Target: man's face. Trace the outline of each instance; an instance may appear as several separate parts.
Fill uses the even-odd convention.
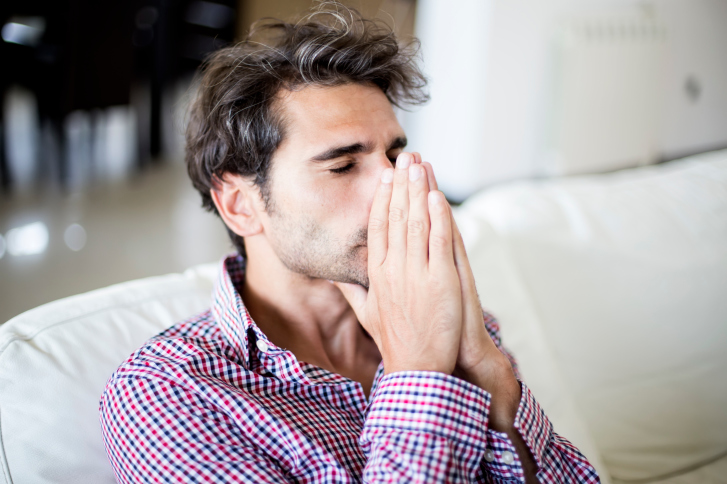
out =
[[[374,193],[382,171],[391,165],[406,143],[404,133],[395,116],[392,106],[381,90],[376,87],[356,84],[348,84],[335,87],[308,87],[298,91],[283,93],[280,103],[286,126],[285,139],[272,158],[269,180],[270,198],[267,213],[262,215],[262,223],[273,250],[288,269],[310,277],[360,284],[368,288],[367,259],[367,224]]]

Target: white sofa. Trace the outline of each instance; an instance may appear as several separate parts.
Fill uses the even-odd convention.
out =
[[[505,343],[519,360],[524,377],[560,432],[578,445],[600,471],[605,482],[714,483],[727,481],[727,150],[656,166],[602,175],[533,182],[519,182],[484,191],[457,208],[456,215],[467,244],[483,304],[500,319]],[[108,376],[140,343],[177,321],[206,309],[218,264],[210,264],[176,274],[125,283],[47,304],[19,316],[0,327],[0,483],[112,483],[114,478],[104,452],[97,415],[98,400]]]

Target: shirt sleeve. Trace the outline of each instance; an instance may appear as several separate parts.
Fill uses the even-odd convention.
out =
[[[248,445],[237,427],[223,415],[213,409],[203,399],[191,392],[185,392],[171,382],[141,378],[119,378],[107,387],[100,404],[100,414],[103,437],[107,453],[119,483],[190,482],[190,475],[195,477],[194,482],[233,482],[276,483],[289,482],[288,478],[273,459],[253,446]]]
[[[438,372],[420,371],[403,371],[383,376],[369,406],[360,442],[367,459],[363,477],[364,483],[392,483],[475,482],[478,468],[486,450],[487,417],[490,404],[490,395],[483,390],[458,378]]]
[[[384,375],[371,402],[359,444],[368,458],[363,477],[365,483],[409,482],[414,483],[525,483],[523,468],[515,448],[506,434],[489,429],[488,424],[491,395],[478,387],[453,376],[437,372],[407,371]],[[539,481],[545,483],[600,483],[595,470],[575,447],[552,430],[552,425],[527,387],[521,383],[522,394],[514,425],[525,441],[536,460]]]

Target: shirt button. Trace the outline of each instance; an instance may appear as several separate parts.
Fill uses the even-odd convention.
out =
[[[265,353],[268,351],[269,347],[265,341],[261,340],[257,340],[256,345],[259,350],[264,353]]]
[[[484,457],[487,462],[492,462],[495,460],[495,456],[493,451],[491,449],[487,449],[485,452]]]
[[[502,454],[502,461],[506,464],[512,464],[514,461],[514,457],[511,451],[504,451]]]

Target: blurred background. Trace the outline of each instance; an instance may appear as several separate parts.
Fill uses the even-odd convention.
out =
[[[6,0],[1,5],[0,80],[0,322],[45,302],[130,279],[178,271],[198,263],[215,261],[232,249],[222,225],[214,216],[203,212],[183,167],[183,114],[193,73],[207,54],[242,37],[252,21],[264,16],[291,17],[312,6],[310,0],[145,0],[92,2],[88,0]],[[660,162],[727,146],[727,0],[456,0],[360,0],[343,2],[394,25],[403,41],[415,35],[421,40],[423,68],[430,79],[432,100],[426,107],[399,113],[412,147],[434,164],[444,193],[456,203],[480,190],[513,180],[600,173]]]

